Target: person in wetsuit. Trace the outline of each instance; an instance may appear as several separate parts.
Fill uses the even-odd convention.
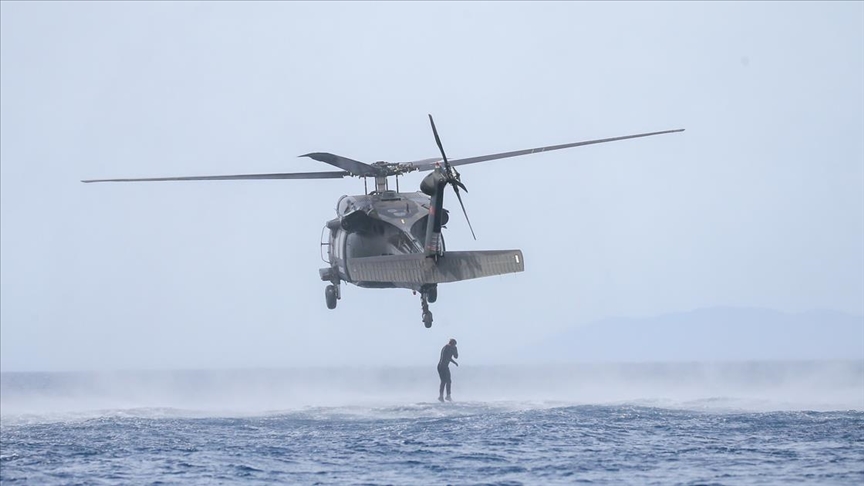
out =
[[[445,386],[446,388],[446,400],[451,402],[451,376],[449,368],[450,361],[458,367],[460,365],[453,359],[458,357],[457,341],[451,338],[448,343],[441,350],[439,362],[437,368],[440,379],[439,394],[438,400],[442,402],[445,400],[444,395]]]

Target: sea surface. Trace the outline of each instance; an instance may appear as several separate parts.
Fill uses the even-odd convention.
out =
[[[423,368],[385,368],[118,372],[112,373],[0,373],[0,483],[8,484],[620,484],[864,484],[864,361],[803,363],[699,363],[608,365],[551,365],[543,367],[463,367],[454,370],[454,403],[437,403],[437,372]]]

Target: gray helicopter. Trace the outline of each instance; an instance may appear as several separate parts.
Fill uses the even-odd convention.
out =
[[[322,259],[330,265],[319,270],[321,280],[329,283],[325,289],[325,299],[328,309],[335,309],[341,297],[341,281],[367,288],[405,288],[421,294],[422,320],[426,328],[430,328],[434,319],[427,304],[436,302],[438,284],[524,271],[524,259],[521,250],[461,251],[447,251],[441,231],[449,219],[449,213],[443,208],[444,190],[449,184],[456,194],[472,235],[476,239],[459,191],[467,191],[455,166],[582,146],[685,131],[681,129],[661,131],[534,148],[453,160],[447,159],[432,116],[428,116],[441,156],[417,161],[392,163],[381,161],[369,164],[329,153],[318,152],[301,155],[337,167],[341,171],[149,178],[83,180],[84,183],[103,182],[190,181],[285,179],[318,179],[360,177],[364,179],[364,195],[342,196],[337,203],[337,217],[326,222],[321,239]],[[399,192],[398,177],[415,171],[432,171],[421,182],[419,192]],[[396,190],[390,190],[388,183],[389,177],[396,177]],[[368,191],[367,178],[374,178],[374,191]]]

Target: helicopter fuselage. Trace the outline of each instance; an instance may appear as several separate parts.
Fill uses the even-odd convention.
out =
[[[425,252],[424,242],[430,211],[430,197],[422,192],[399,192],[386,190],[363,195],[345,195],[339,199],[336,209],[337,217],[327,222],[322,234],[322,247],[327,247],[327,258],[323,259],[331,266],[320,270],[322,280],[335,282],[344,281],[361,287],[374,288],[407,288],[421,291],[420,285],[404,285],[388,282],[367,282],[354,280],[350,274],[348,262],[354,258],[400,255]],[[442,216],[444,225],[449,218],[445,209]],[[438,251],[444,252],[442,237]]]

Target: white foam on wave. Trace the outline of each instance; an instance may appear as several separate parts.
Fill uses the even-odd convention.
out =
[[[0,373],[0,421],[3,425],[102,418],[228,417],[295,414],[312,419],[342,418],[428,418],[581,405],[631,405],[712,411],[833,410],[864,410],[864,361],[837,362],[793,362],[570,365],[461,367],[453,370],[455,403],[437,403],[438,376],[434,368],[333,368],[270,370],[173,371],[94,373]]]

